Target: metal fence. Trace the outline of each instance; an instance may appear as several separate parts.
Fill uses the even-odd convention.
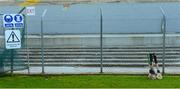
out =
[[[179,21],[175,21],[180,17],[175,17],[176,20],[169,17],[169,13],[165,6],[162,6],[151,4],[146,5],[146,8],[152,8],[145,11],[143,10],[141,5],[137,4],[137,6],[120,4],[120,5],[115,4],[96,5],[91,7],[91,5],[82,4],[80,5],[75,5],[71,7],[66,9],[60,6],[37,6],[37,11],[36,16],[26,16],[27,25],[27,29],[25,37],[27,39],[25,40],[26,46],[21,49],[16,50],[24,61],[28,69],[23,71],[17,71],[14,73],[47,74],[79,74],[86,73],[84,74],[97,73],[113,73],[136,74],[143,74],[148,72],[148,53],[156,53],[161,68],[163,73],[180,73],[178,70],[180,65],[179,54],[179,32],[171,33],[171,29],[177,31]],[[171,5],[177,8],[177,4],[173,4]],[[1,43],[3,43],[3,35],[2,33]],[[1,49],[4,49],[4,45],[2,44]],[[61,8],[59,12],[55,11]],[[172,9],[173,11],[178,10],[176,9]],[[125,10],[132,9],[129,11]],[[150,9],[154,8],[153,10]]]
[[[27,32],[26,25],[23,26],[23,28],[17,28],[19,29],[11,28],[5,28],[4,29],[3,24],[1,24],[1,33],[4,35],[1,35],[1,39],[0,54],[0,61],[1,59],[0,64],[1,64],[0,71],[1,73],[5,73],[10,71],[12,75],[13,71],[23,70],[27,69],[29,70],[27,62],[26,58],[27,59],[26,55],[23,55],[23,53],[27,53],[27,41],[26,37]],[[6,41],[5,40],[5,31],[7,30],[19,30],[21,35],[20,40],[21,38],[21,50],[17,49],[6,49],[5,46]],[[19,12],[13,14],[18,14],[22,13],[22,11],[26,8],[22,8]],[[12,32],[8,39],[10,40],[11,35],[13,35]],[[2,19],[3,15],[3,14],[0,14]],[[26,20],[24,20],[25,25],[26,24]],[[17,37],[18,36],[13,36],[13,38]],[[24,18],[26,18],[25,15],[24,16],[23,14]],[[0,20],[3,22],[3,19]]]

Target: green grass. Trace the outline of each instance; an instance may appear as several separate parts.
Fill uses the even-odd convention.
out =
[[[126,75],[70,75],[52,76],[45,77],[39,76],[29,76],[19,75],[16,75],[12,76],[1,76],[0,79],[0,88],[180,88],[180,76],[164,76],[166,77],[162,80],[151,80],[146,77],[148,76],[144,76]]]

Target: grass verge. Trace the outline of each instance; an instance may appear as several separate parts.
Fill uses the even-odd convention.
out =
[[[9,76],[11,75],[0,76],[0,88],[180,88],[180,76],[165,76],[163,80],[151,80],[146,77],[148,76],[137,75],[139,76],[131,75],[69,75],[51,76],[45,76],[47,77],[39,76],[35,76],[17,75]]]

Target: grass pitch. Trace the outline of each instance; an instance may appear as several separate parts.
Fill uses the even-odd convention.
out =
[[[0,88],[180,88],[180,76],[165,76],[164,79],[160,80],[151,80],[146,77],[148,76],[143,76],[137,75],[139,76],[131,75],[69,75],[51,76],[44,77],[42,76],[33,76],[17,75],[9,76],[11,75],[7,75],[5,76],[1,76],[0,79]]]

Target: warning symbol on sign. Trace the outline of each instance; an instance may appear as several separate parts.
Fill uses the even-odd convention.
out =
[[[14,49],[21,48],[21,38],[20,31],[18,30],[6,30],[5,33],[5,39],[6,45],[6,49]]]
[[[11,43],[20,42],[20,41],[14,32],[15,31],[12,31],[7,41],[7,43]]]

